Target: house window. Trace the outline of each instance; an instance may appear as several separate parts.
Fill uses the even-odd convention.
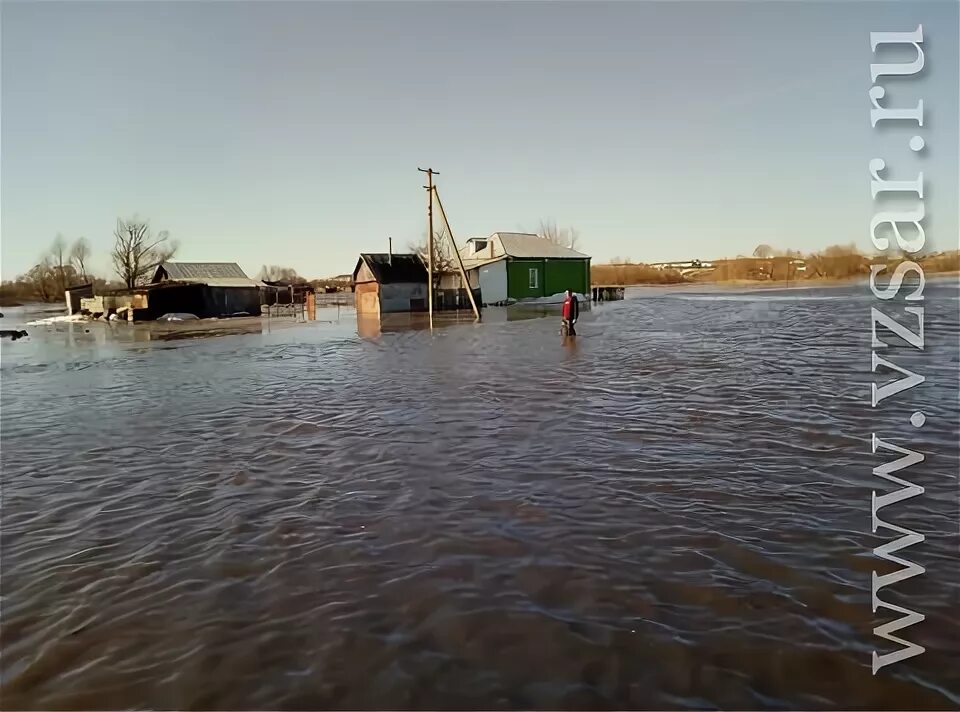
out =
[[[474,241],[474,254],[486,249],[488,243],[484,239],[484,241],[477,240],[479,241]]]
[[[537,268],[529,268],[529,289],[538,289],[538,282],[539,272]]]

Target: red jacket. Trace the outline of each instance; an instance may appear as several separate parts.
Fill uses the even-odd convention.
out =
[[[562,319],[570,321],[578,319],[579,314],[579,305],[576,296],[572,295],[566,297],[563,303],[562,312]]]

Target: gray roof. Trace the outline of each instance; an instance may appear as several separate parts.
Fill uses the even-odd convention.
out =
[[[351,277],[356,280],[361,264],[365,263],[378,283],[385,284],[408,283],[421,283],[426,284],[428,280],[427,270],[421,257],[415,254],[361,253],[356,267]]]
[[[517,258],[567,258],[588,259],[589,256],[567,247],[556,244],[535,234],[498,232],[494,235],[499,237],[505,253],[510,256]]]
[[[246,275],[237,263],[215,262],[174,262],[168,261],[159,265],[154,277],[154,282],[159,281],[165,277],[170,280],[196,283],[210,286],[231,287],[255,287],[262,286],[261,282],[251,279]]]
[[[170,279],[178,280],[204,278],[248,278],[237,263],[217,262],[178,262],[168,261],[160,265],[165,271]]]

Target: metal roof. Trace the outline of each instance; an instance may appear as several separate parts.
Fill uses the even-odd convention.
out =
[[[237,263],[217,262],[179,262],[167,261],[158,266],[163,268],[169,279],[180,280],[203,278],[248,278]]]
[[[587,259],[588,255],[579,252],[570,248],[556,244],[535,234],[521,233],[509,233],[499,232],[494,235],[499,238],[505,253],[513,257],[520,258],[526,257],[551,258],[570,258]]]
[[[504,254],[516,258],[554,258],[589,259],[588,255],[575,250],[552,242],[535,234],[525,233],[497,232],[487,238],[473,238],[471,239],[487,240],[496,239],[501,243]]]
[[[353,274],[355,280],[361,263],[366,264],[378,282],[382,284],[401,283],[427,283],[427,270],[420,256],[415,254],[362,253]]]
[[[165,277],[169,280],[222,287],[260,287],[261,283],[248,277],[237,263],[215,262],[174,262],[168,261],[159,265],[154,277],[154,283]]]

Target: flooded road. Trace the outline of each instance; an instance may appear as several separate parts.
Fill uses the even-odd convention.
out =
[[[926,286],[926,350],[892,345],[884,355],[925,375],[926,383],[874,410],[870,406],[870,307],[879,305],[865,286],[752,292],[642,289],[583,314],[575,342],[561,345],[557,318],[513,319],[514,312],[489,310],[482,325],[467,323],[426,331],[400,327],[359,334],[355,317],[269,330],[258,323],[216,338],[162,338],[148,328],[103,324],[27,327],[31,338],[0,346],[2,453],[2,706],[7,709],[234,709],[799,708],[956,709],[960,704],[960,597],[958,593],[958,295],[956,280]],[[891,519],[925,533],[926,541],[903,553],[927,567],[924,575],[884,590],[884,597],[925,614],[927,620],[899,634],[928,648],[924,655],[871,675],[871,651],[893,649],[871,631],[886,615],[870,611],[871,571],[888,572],[871,550],[891,538],[870,533],[871,490],[887,490],[870,470],[887,459],[870,454],[872,431],[927,455],[905,475],[926,487],[924,495],[891,507]],[[921,429],[908,425],[915,409],[928,418]],[[903,301],[882,306],[902,315]]]

